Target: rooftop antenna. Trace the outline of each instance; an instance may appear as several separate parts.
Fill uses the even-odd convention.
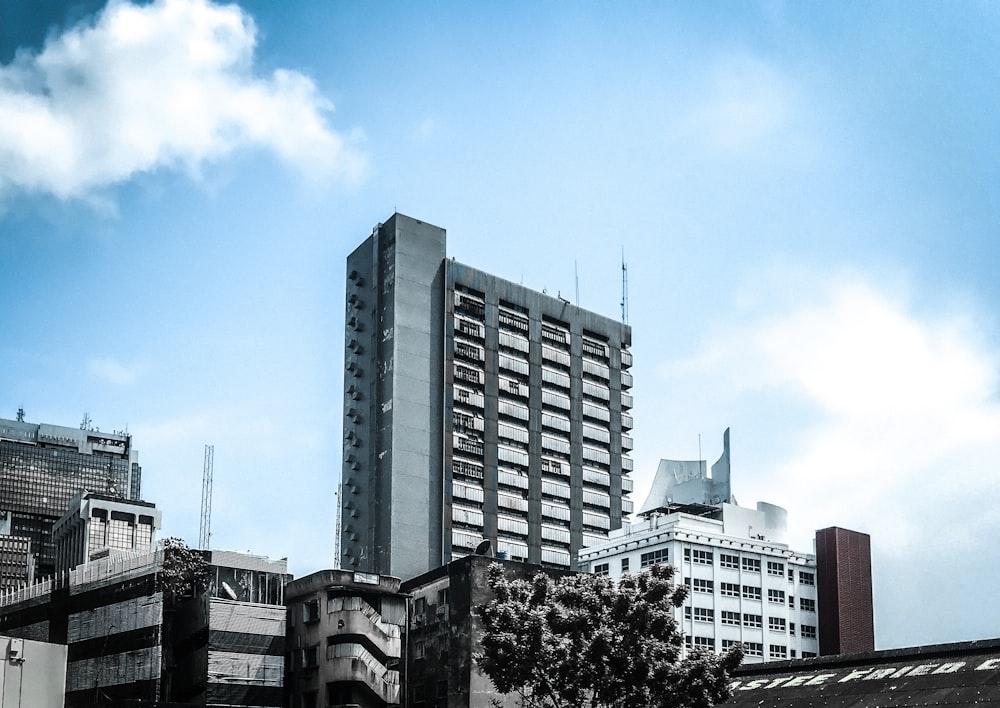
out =
[[[25,412],[23,405],[18,407],[16,418],[17,422],[24,422],[25,416]]]
[[[622,298],[621,302],[622,322],[626,324],[628,323],[628,282],[627,265],[624,258],[624,247],[622,247]]]
[[[212,492],[213,482],[214,454],[214,445],[206,444],[204,452],[203,484],[202,488],[201,515],[199,534],[199,548],[205,550],[210,549]]]
[[[90,430],[90,426],[92,422],[88,412],[85,412],[80,427],[81,430]]]

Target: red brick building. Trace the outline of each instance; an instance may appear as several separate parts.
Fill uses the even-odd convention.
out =
[[[817,593],[819,620],[819,646],[821,655],[829,655],[870,651],[874,650],[874,630],[870,538],[867,534],[831,526],[816,532],[816,564],[818,580]]]

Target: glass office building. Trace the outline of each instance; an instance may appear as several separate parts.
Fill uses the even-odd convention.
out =
[[[10,515],[9,536],[30,538],[32,552],[37,559],[36,576],[43,577],[54,573],[56,555],[52,535],[52,527],[66,512],[72,498],[79,492],[88,491],[126,500],[140,500],[141,471],[130,435],[121,432],[103,433],[94,429],[84,429],[0,419],[0,511]]]

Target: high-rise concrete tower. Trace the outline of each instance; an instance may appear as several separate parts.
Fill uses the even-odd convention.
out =
[[[604,539],[631,510],[631,437],[631,330],[627,325],[446,258],[445,230],[396,213],[349,256],[347,267],[341,546],[343,567],[408,578],[472,552],[484,538],[507,557],[555,567],[574,568],[579,549]]]

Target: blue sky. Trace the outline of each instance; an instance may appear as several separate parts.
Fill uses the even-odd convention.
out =
[[[719,456],[723,428],[732,427],[735,494],[745,506],[763,499],[788,508],[794,546],[808,551],[813,530],[834,524],[868,532],[873,539],[877,641],[880,648],[1000,636],[1000,554],[992,541],[1000,535],[1000,335],[995,307],[1000,298],[1000,130],[1000,10],[991,2],[499,3],[255,2],[219,6],[203,0],[164,0],[150,4],[0,1],[0,416],[11,418],[22,404],[30,421],[77,425],[87,412],[98,427],[131,431],[144,468],[143,495],[164,511],[164,534],[198,540],[203,445],[215,444],[213,546],[283,557],[299,575],[331,565],[340,460],[344,267],[345,255],[395,210],[448,229],[450,253],[460,261],[575,300],[608,316],[620,316],[622,253],[628,266],[635,381],[636,503],[641,505],[659,458],[689,459]]]

